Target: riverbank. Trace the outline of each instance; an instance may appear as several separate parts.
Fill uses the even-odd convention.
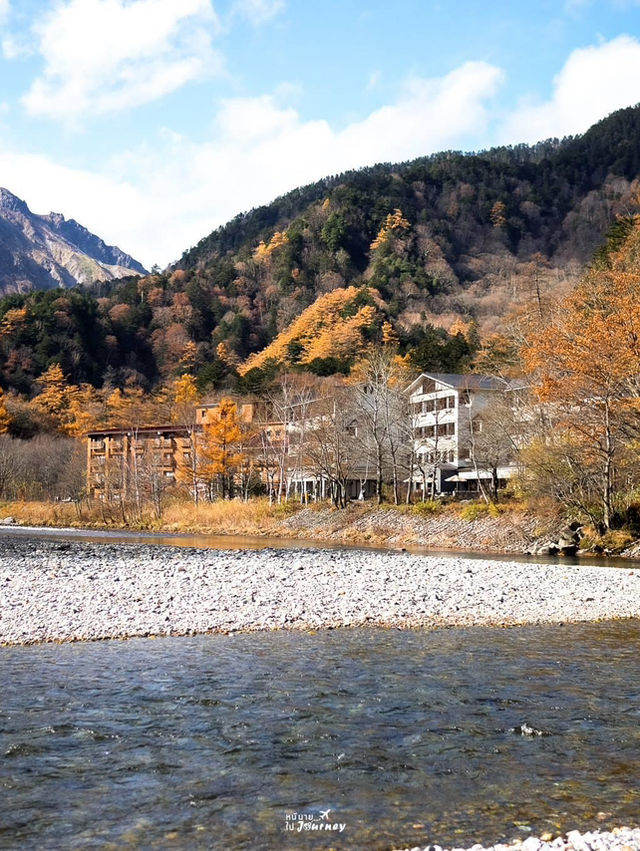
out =
[[[267,499],[254,499],[249,502],[221,501],[195,506],[191,503],[175,502],[168,504],[161,518],[146,516],[136,518],[130,513],[95,502],[89,504],[21,502],[0,504],[0,523],[8,521],[17,525],[160,532],[168,534],[213,534],[261,536],[280,538],[300,538],[321,542],[358,545],[467,550],[510,553],[522,553],[533,550],[543,542],[559,538],[564,524],[553,513],[533,512],[515,504],[498,508],[479,503],[442,505],[438,503],[395,506],[356,503],[340,511],[324,503],[305,507],[293,502],[281,505],[270,505]]]
[[[485,846],[475,845],[466,851],[626,851],[640,851],[640,829],[623,826],[609,831],[593,831],[581,833],[577,830],[571,831],[565,835],[552,839],[550,835],[546,835],[540,838],[532,836],[522,841],[508,844],[498,844],[491,846]],[[417,846],[404,851],[444,851],[439,845]],[[463,851],[463,849],[453,849],[450,851]]]
[[[301,549],[295,550],[230,551],[185,549],[139,545],[74,543],[29,540],[16,537],[0,541],[0,644],[13,644],[282,629],[314,630],[363,625],[398,628],[433,628],[454,626],[535,624],[640,617],[640,570],[472,559],[461,556],[418,556],[405,553]]]

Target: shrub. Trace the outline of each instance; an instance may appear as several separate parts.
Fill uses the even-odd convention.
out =
[[[441,512],[443,507],[442,503],[434,500],[427,500],[422,502],[417,503],[411,507],[411,511],[419,516],[429,516],[437,514]]]
[[[485,517],[499,517],[502,512],[501,507],[494,503],[489,503],[479,502],[466,505],[460,510],[460,515],[464,520],[472,522]]]
[[[609,552],[616,553],[620,553],[630,545],[634,540],[633,536],[628,531],[622,530],[611,530],[601,537],[601,543],[602,547]]]

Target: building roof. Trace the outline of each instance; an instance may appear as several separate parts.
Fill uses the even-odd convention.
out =
[[[86,433],[86,437],[115,436],[132,436],[154,434],[163,434],[169,432],[183,434],[194,430],[194,426],[189,426],[182,424],[170,424],[166,425],[134,426],[127,427],[96,429]]]
[[[406,388],[407,392],[412,390],[418,383],[426,378],[440,383],[456,389],[483,390],[503,390],[507,389],[510,383],[508,380],[503,380],[492,376],[479,374],[455,374],[433,373],[423,373]]]

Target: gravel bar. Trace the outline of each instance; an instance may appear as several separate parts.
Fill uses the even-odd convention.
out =
[[[487,848],[477,844],[466,851],[640,851],[640,828],[618,827],[610,831],[596,831],[580,833],[577,829],[569,832],[565,836],[553,839],[543,836],[539,838],[531,836],[523,841],[510,844],[497,844]],[[404,851],[444,851],[438,844],[428,846],[416,846]],[[451,849],[451,851],[465,851],[464,849]]]
[[[363,625],[405,628],[591,621],[640,616],[640,569],[576,566],[470,559],[463,556],[417,555],[371,551],[310,549],[253,551],[190,549],[133,544],[66,543],[17,539],[0,541],[0,644],[27,644],[41,642],[280,629],[313,629]]]

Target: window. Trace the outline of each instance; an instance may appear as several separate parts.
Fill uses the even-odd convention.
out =
[[[434,400],[427,400],[422,403],[422,412],[425,413],[431,412],[434,410],[434,406],[435,404]]]
[[[473,433],[481,433],[482,431],[482,427],[483,425],[481,420],[477,419],[476,419],[472,421],[472,429]]]
[[[437,432],[438,436],[451,436],[455,434],[455,423],[450,422],[448,423],[444,423],[438,424],[437,428]]]
[[[460,393],[460,404],[469,405],[471,404],[471,394],[469,390],[465,390]]]
[[[449,409],[454,409],[455,407],[455,396],[449,396],[451,397],[447,397],[447,405]]]

